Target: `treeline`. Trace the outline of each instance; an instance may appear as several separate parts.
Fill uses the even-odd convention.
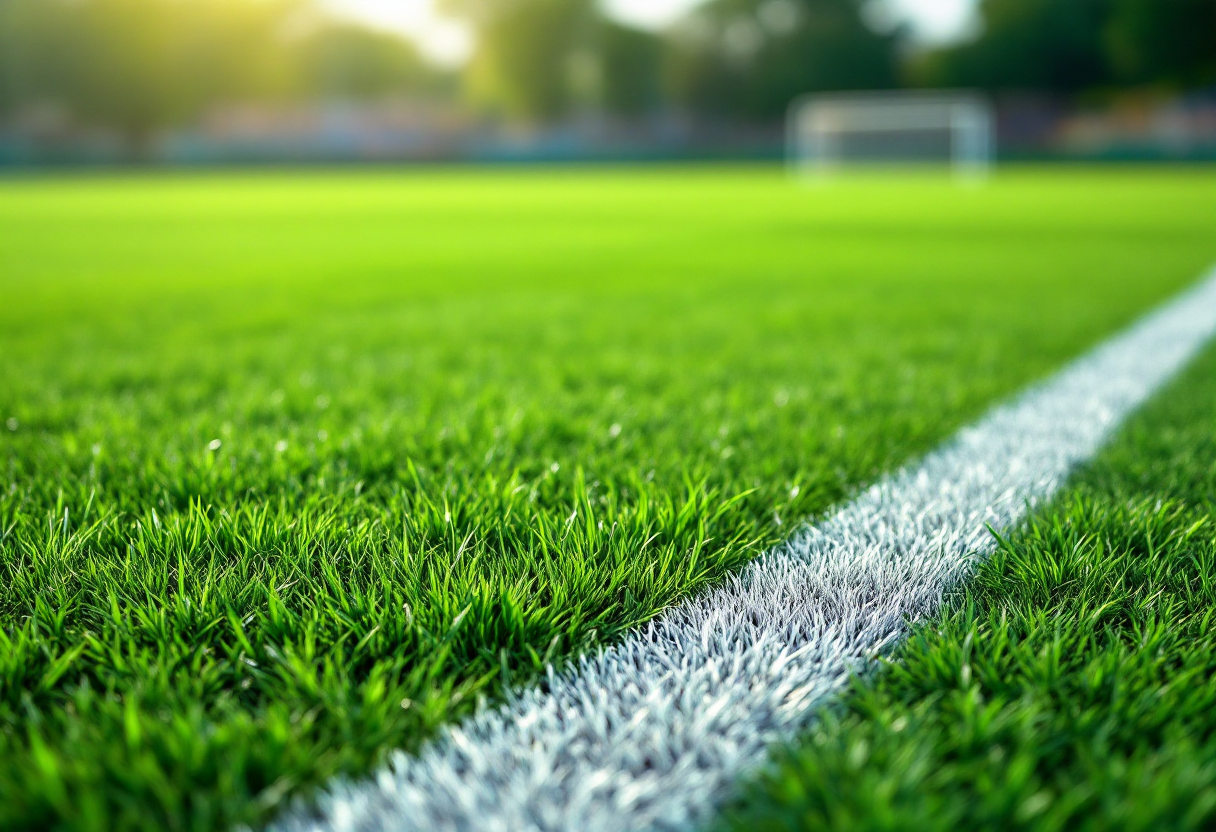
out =
[[[795,96],[811,91],[930,86],[1032,91],[1067,95],[1132,86],[1159,86],[1163,92],[1216,85],[1216,0],[980,0],[980,35],[964,44],[927,53],[911,47],[908,32],[883,20],[881,0],[710,0],[662,36],[635,31],[598,19],[593,0],[448,0],[451,7],[473,18],[480,34],[478,53],[470,69],[470,86],[488,99],[535,118],[559,114],[589,98],[620,112],[642,111],[666,102],[693,111],[754,120],[779,119]]]
[[[452,80],[423,61],[412,44],[398,36],[327,18],[305,0],[0,0],[0,117],[47,104],[63,107],[81,122],[114,127],[138,141],[162,127],[195,119],[204,109],[221,102],[277,102],[318,99],[366,99],[410,92],[443,93],[455,89]]]
[[[1216,84],[1216,0],[984,0],[981,5],[983,35],[973,42],[922,57],[911,80],[933,85],[963,85],[992,90],[1037,90],[1066,94],[1124,87],[1158,86],[1166,91],[1206,87]]]
[[[167,125],[187,122],[217,103],[457,95],[510,117],[540,121],[591,108],[631,117],[671,107],[725,118],[764,121],[780,118],[792,98],[809,91],[926,86],[1041,91],[1067,95],[1132,85],[1176,90],[1216,84],[1216,0],[981,0],[981,34],[965,44],[928,53],[910,48],[906,32],[885,22],[873,0],[710,0],[662,35],[636,30],[603,19],[594,0],[441,0],[443,10],[470,23],[477,35],[475,54],[458,74],[429,66],[407,40],[326,17],[309,0],[0,0],[0,118],[52,101],[83,122],[107,125],[138,140]]]

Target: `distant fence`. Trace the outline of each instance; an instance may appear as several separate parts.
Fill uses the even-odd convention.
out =
[[[784,153],[783,125],[748,125],[662,113],[628,122],[588,114],[545,128],[526,129],[479,120],[455,108],[395,103],[371,106],[332,105],[270,110],[244,107],[218,111],[194,127],[164,133],[135,152],[115,134],[97,130],[80,130],[42,114],[0,125],[0,167],[120,164],[133,161],[163,165],[294,164],[382,162],[425,163],[438,162],[513,163],[706,160],[782,160]],[[1167,101],[1127,100],[1103,110],[1082,110],[1035,97],[997,101],[996,110],[997,152],[1000,160],[1153,161],[1216,161],[1216,94]]]

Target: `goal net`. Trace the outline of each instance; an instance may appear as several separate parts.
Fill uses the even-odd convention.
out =
[[[983,177],[991,166],[993,154],[993,113],[987,101],[977,94],[943,93],[886,93],[813,95],[799,99],[791,106],[788,119],[788,157],[792,168],[798,173],[821,174],[848,167],[944,166],[963,176]]]

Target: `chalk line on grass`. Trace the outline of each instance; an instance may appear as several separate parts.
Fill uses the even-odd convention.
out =
[[[1022,520],[1031,505],[1052,495],[1074,467],[1092,456],[1130,412],[1176,372],[1216,332],[1216,276],[1214,271],[1205,281],[961,433],[921,461],[883,479],[823,523],[807,528],[712,589],[671,608],[615,646],[581,658],[564,673],[550,671],[544,685],[512,695],[508,702],[444,730],[415,757],[397,753],[388,767],[366,781],[333,783],[310,812],[297,807],[274,827],[282,832],[393,832],[408,830],[611,830],[684,829],[706,821],[736,778],[763,763],[769,745],[793,738],[855,670],[891,648],[906,632],[908,623],[935,613],[943,595],[996,545],[989,529],[1005,530]]]

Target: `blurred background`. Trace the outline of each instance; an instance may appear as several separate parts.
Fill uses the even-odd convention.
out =
[[[245,0],[0,0],[0,165],[165,164],[372,161],[514,161],[781,157],[785,109],[798,94],[828,90],[963,88],[987,91],[996,107],[1001,159],[1216,159],[1216,0]]]

